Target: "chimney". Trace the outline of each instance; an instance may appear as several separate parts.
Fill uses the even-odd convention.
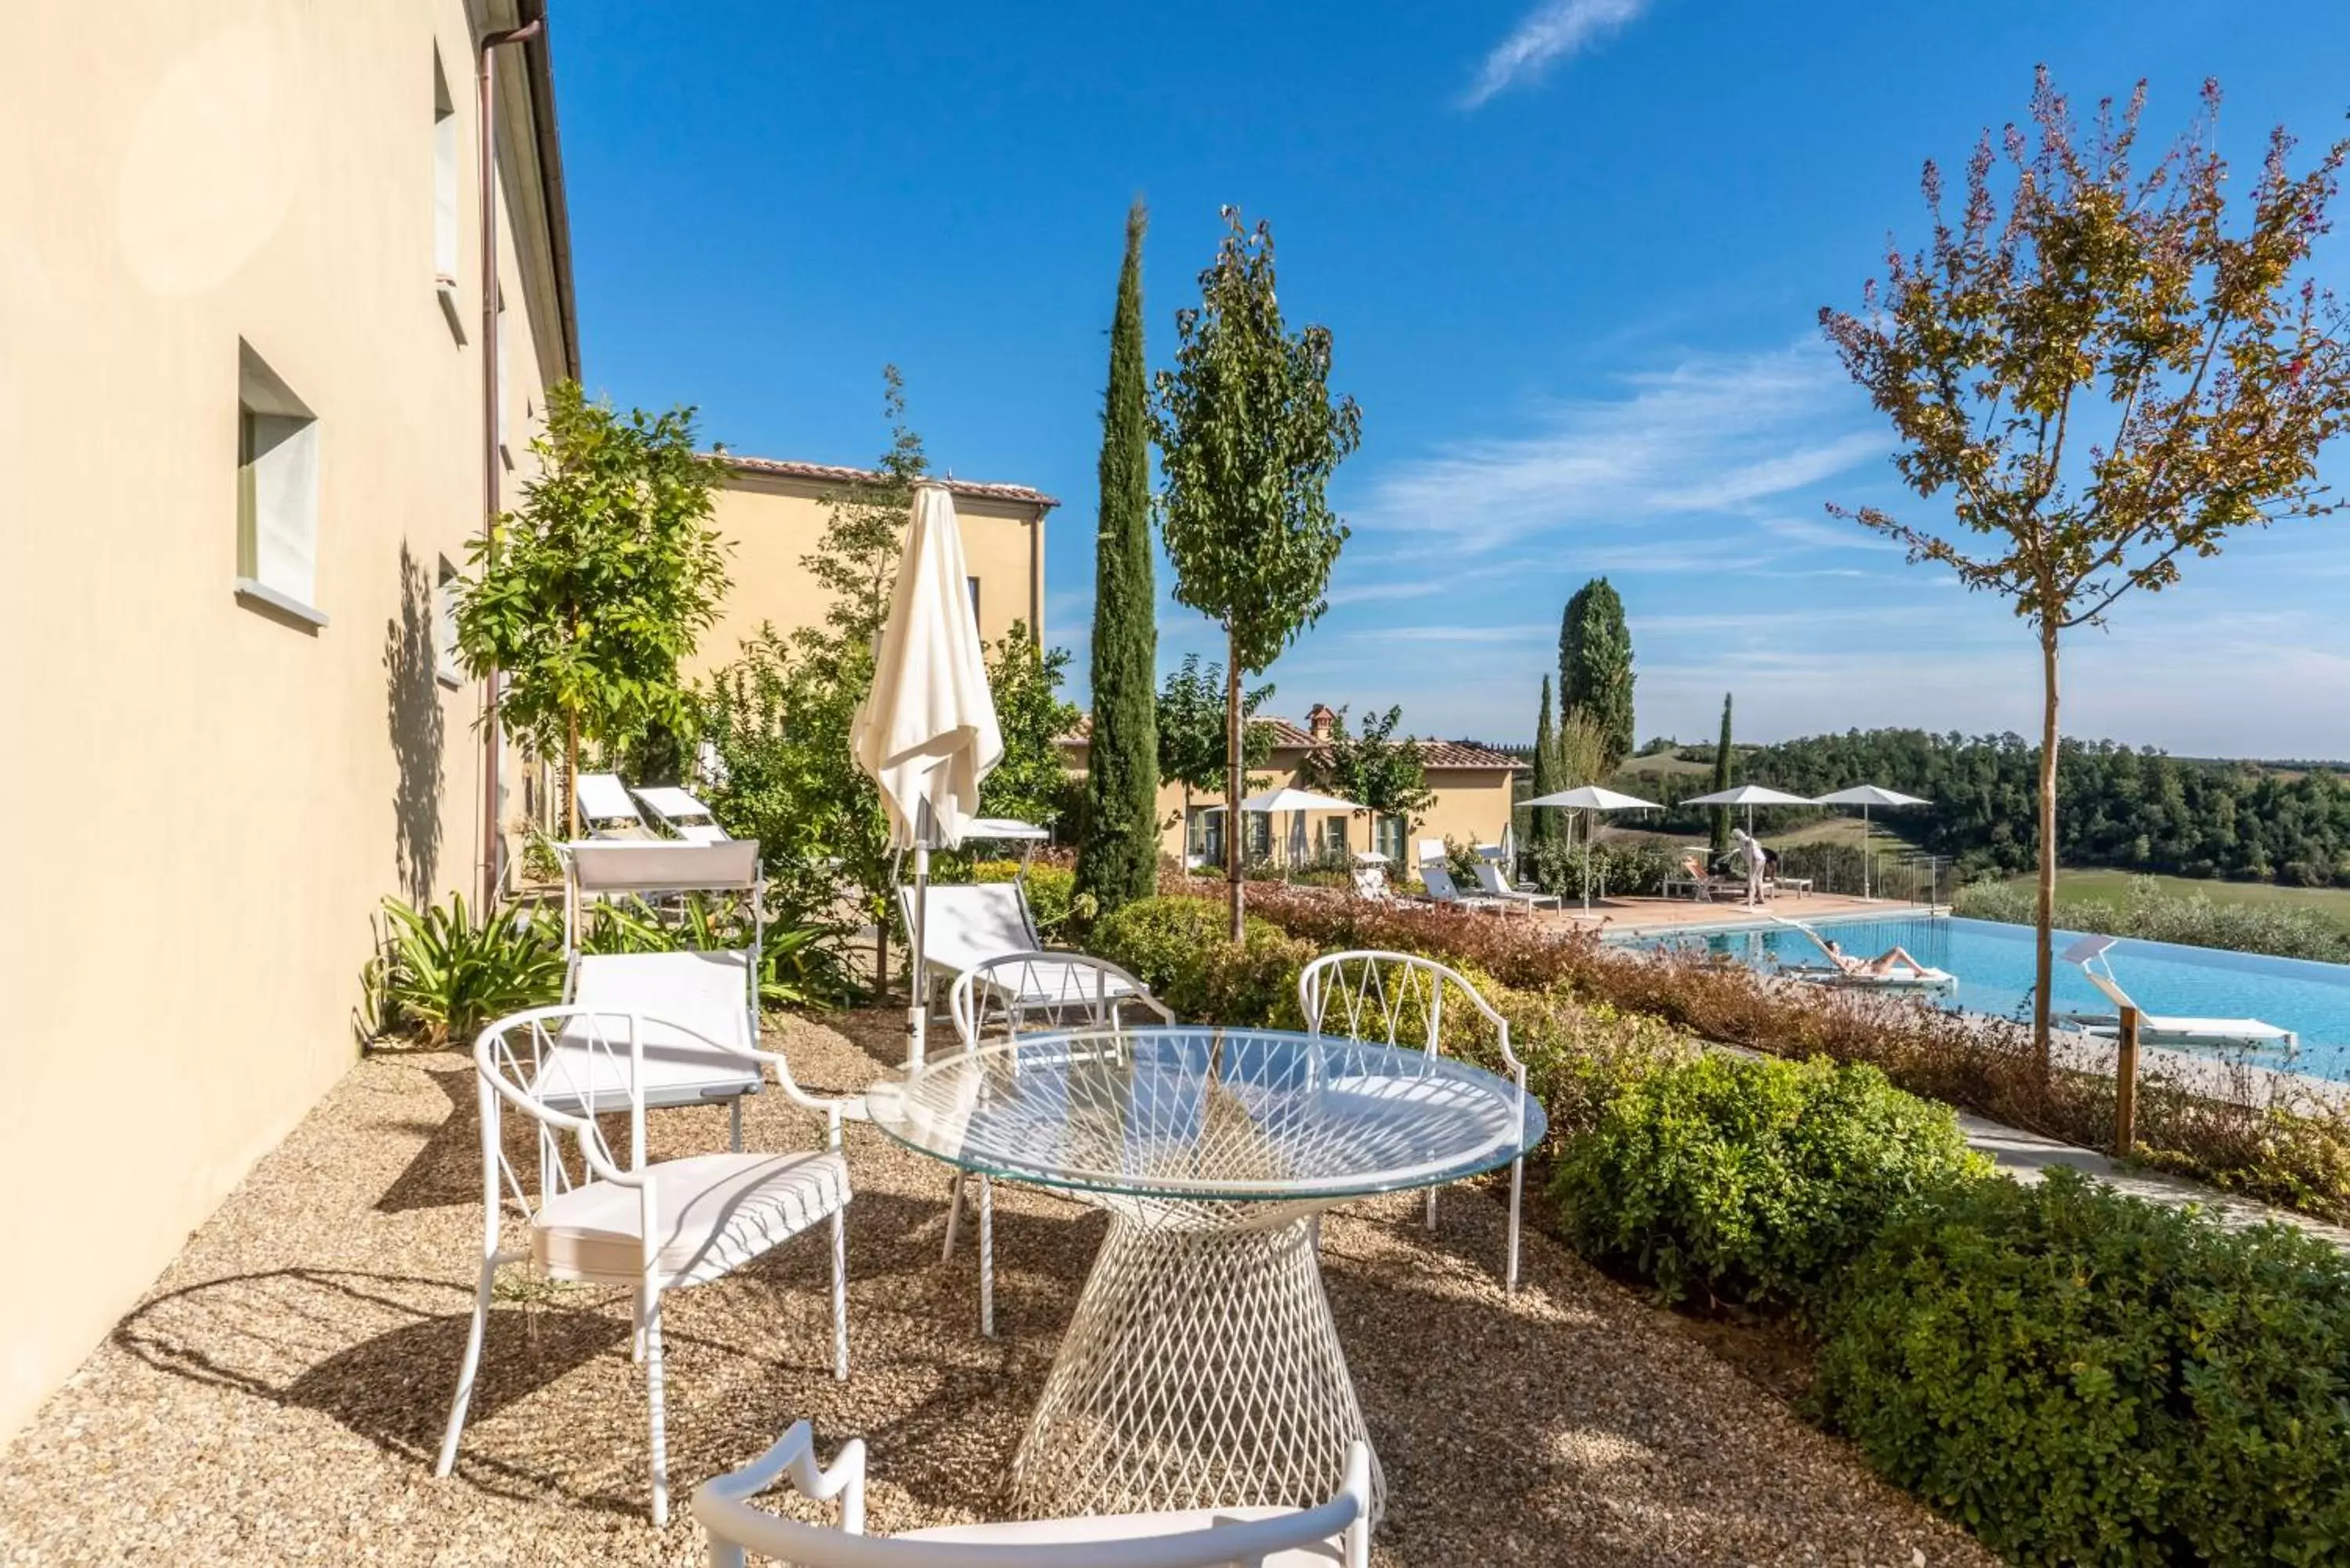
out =
[[[1307,713],[1308,729],[1313,740],[1317,742],[1326,742],[1331,737],[1336,716],[1333,710],[1323,704],[1317,702]]]

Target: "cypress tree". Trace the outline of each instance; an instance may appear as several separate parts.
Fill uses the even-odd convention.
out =
[[[1149,408],[1144,360],[1141,289],[1141,253],[1148,213],[1139,198],[1128,213],[1125,251],[1116,298],[1100,455],[1096,594],[1091,646],[1092,718],[1087,785],[1088,812],[1076,871],[1076,889],[1092,894],[1102,914],[1155,892],[1158,857],[1155,593],[1149,520]]]
[[[1557,775],[1556,735],[1553,721],[1552,680],[1546,674],[1543,680],[1533,760],[1531,795],[1539,797],[1555,792],[1561,787]],[[1537,846],[1551,842],[1555,835],[1555,808],[1542,808],[1531,812],[1527,840]]]
[[[1559,649],[1560,675],[1559,711],[1562,722],[1570,712],[1583,712],[1605,740],[1602,775],[1611,774],[1632,753],[1636,745],[1632,645],[1620,597],[1604,576],[1591,579],[1569,599],[1563,618]]]
[[[1720,732],[1714,762],[1712,794],[1729,789],[1732,783],[1732,719],[1731,694],[1725,693]],[[1729,849],[1731,821],[1731,809],[1724,805],[1711,808],[1711,842],[1713,852],[1719,854]]]

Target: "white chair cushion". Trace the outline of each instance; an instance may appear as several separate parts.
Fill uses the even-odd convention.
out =
[[[850,1197],[847,1168],[837,1152],[710,1154],[649,1166],[646,1179],[655,1192],[659,1271],[675,1283],[694,1283],[723,1276],[835,1213]],[[642,1273],[640,1194],[636,1189],[598,1179],[551,1198],[532,1217],[532,1250],[535,1260],[553,1278],[607,1282],[634,1282]]]
[[[1107,1541],[1173,1534],[1224,1524],[1235,1524],[1279,1517],[1300,1511],[1278,1507],[1241,1507],[1133,1514],[942,1526],[913,1531],[890,1539],[959,1543],[1040,1544]],[[1346,1562],[1341,1540],[1334,1540],[1279,1552],[1261,1560],[1263,1568],[1312,1568]]]

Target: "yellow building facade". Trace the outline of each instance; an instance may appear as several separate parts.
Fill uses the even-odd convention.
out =
[[[690,669],[703,673],[731,661],[765,623],[782,634],[823,623],[831,597],[802,563],[818,550],[831,514],[830,501],[877,477],[870,471],[836,465],[731,455],[715,501],[714,524],[727,543],[730,586],[717,622],[701,636]],[[1052,497],[1023,485],[945,480],[954,503],[981,636],[991,647],[1021,622],[1035,636],[1041,625],[1045,589],[1045,518],[1058,503]]]
[[[1367,814],[1310,813],[1301,826],[1293,817],[1243,814],[1244,852],[1251,857],[1322,857],[1337,852],[1371,850],[1388,855],[1398,876],[1417,863],[1417,841],[1450,839],[1465,846],[1504,844],[1511,828],[1513,779],[1523,764],[1505,753],[1465,741],[1419,740],[1425,784],[1434,797],[1429,808],[1409,822],[1399,817],[1370,818]],[[1186,792],[1179,785],[1162,780],[1158,802],[1162,852],[1190,864],[1222,864],[1223,792]],[[1267,791],[1286,787],[1312,788],[1304,778],[1308,759],[1328,736],[1336,714],[1317,704],[1304,725],[1262,714],[1252,722],[1272,733],[1268,762],[1250,774]],[[1062,742],[1064,758],[1073,774],[1084,775],[1089,744],[1082,728]]]
[[[385,895],[426,900],[473,884],[482,802],[477,687],[458,678],[445,632],[448,588],[484,514],[483,354],[505,365],[501,470],[511,505],[548,383],[577,371],[550,62],[543,41],[497,51],[501,328],[484,342],[478,272],[474,40],[527,20],[514,0],[407,0],[294,6],[269,0],[126,0],[100,7],[21,4],[0,17],[0,456],[10,568],[0,579],[10,753],[0,805],[18,834],[0,927],[9,1014],[0,1140],[26,1189],[0,1211],[0,1437],[16,1428],[128,1309],[216,1204],[353,1061],[360,972]]]

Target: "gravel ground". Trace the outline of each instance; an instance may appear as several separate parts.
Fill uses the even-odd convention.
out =
[[[647,1523],[642,1383],[627,1357],[627,1303],[616,1292],[517,1287],[496,1311],[456,1477],[438,1483],[429,1474],[464,1334],[480,1226],[480,1168],[470,1062],[449,1053],[363,1060],[227,1200],[133,1312],[0,1457],[0,1559],[11,1563],[695,1563],[702,1542],[681,1501],[698,1480],[742,1463],[796,1417],[812,1419],[827,1451],[852,1434],[869,1440],[872,1529],[988,1517],[1105,1221],[1079,1205],[1028,1189],[998,1189],[999,1340],[977,1336],[975,1265],[968,1250],[941,1265],[945,1172],[858,1125],[847,1134],[857,1194],[848,1215],[853,1374],[844,1386],[829,1377],[826,1248],[816,1237],[784,1247],[743,1274],[667,1301],[671,1459],[680,1521],[660,1536]],[[1374,1557],[1381,1564],[1988,1564],[1983,1549],[1888,1486],[1704,1348],[1695,1334],[1536,1234],[1526,1236],[1526,1287],[1513,1300],[1498,1288],[1503,1210],[1465,1191],[1440,1204],[1441,1230],[1429,1237],[1409,1196],[1340,1210],[1322,1230],[1326,1281],[1391,1492]],[[819,1093],[856,1091],[897,1044],[898,1015],[855,1014],[780,1026],[797,1074]],[[815,1124],[772,1094],[750,1103],[750,1147],[807,1147]],[[724,1147],[723,1110],[657,1115],[657,1153]]]

